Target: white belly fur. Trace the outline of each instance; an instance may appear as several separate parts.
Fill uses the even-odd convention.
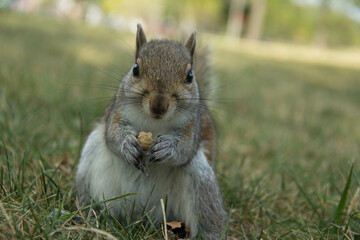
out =
[[[125,198],[132,201],[118,200],[106,204],[108,208],[111,207],[110,213],[115,217],[119,217],[123,220],[127,216],[132,213],[133,201],[136,205],[135,214],[139,218],[147,202],[146,212],[151,211],[150,217],[155,218],[158,224],[162,222],[163,216],[160,205],[160,198],[167,199],[167,208],[166,213],[168,221],[183,221],[187,226],[191,226],[195,230],[198,224],[196,210],[193,208],[195,199],[189,199],[189,196],[194,196],[197,194],[186,194],[192,191],[191,182],[192,171],[187,171],[186,167],[172,167],[163,165],[158,163],[147,166],[147,171],[150,176],[146,176],[134,167],[128,164],[110,151],[105,144],[104,133],[104,125],[100,123],[89,136],[83,149],[77,173],[78,176],[85,176],[90,184],[90,192],[95,201],[106,199],[129,193],[137,193],[140,195],[130,196]],[[195,164],[204,169],[204,174],[212,170],[208,165],[203,151],[199,150],[192,161],[191,166]],[[192,235],[197,233],[192,231]]]

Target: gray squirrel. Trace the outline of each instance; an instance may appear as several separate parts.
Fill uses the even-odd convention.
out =
[[[216,134],[213,122],[204,99],[206,92],[202,87],[206,82],[203,62],[195,58],[196,32],[193,32],[185,44],[171,40],[155,40],[147,41],[144,31],[139,23],[137,30],[135,59],[134,64],[121,81],[115,96],[105,110],[100,120],[89,136],[83,148],[76,175],[77,196],[80,202],[87,205],[94,201],[99,201],[130,193],[140,193],[121,199],[114,200],[104,203],[110,214],[124,222],[128,216],[134,215],[140,218],[144,208],[158,224],[163,223],[163,214],[160,204],[160,199],[167,199],[166,217],[167,221],[181,221],[190,229],[191,239],[220,239],[223,235],[227,216],[223,208],[217,180],[211,166],[214,160],[216,144]],[[142,148],[137,138],[140,132],[150,132],[157,138],[147,151]]]

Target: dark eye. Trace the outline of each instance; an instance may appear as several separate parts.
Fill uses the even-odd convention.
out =
[[[135,63],[133,67],[133,76],[135,77],[139,77],[140,74],[138,64]]]
[[[187,75],[185,80],[185,84],[191,84],[193,80],[193,72],[194,71],[190,70]]]

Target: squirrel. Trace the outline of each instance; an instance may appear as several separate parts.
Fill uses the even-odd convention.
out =
[[[196,33],[195,30],[184,44],[178,41],[162,39],[148,41],[141,25],[137,24],[135,60],[130,70],[121,81],[115,96],[105,110],[95,128],[89,136],[82,150],[76,176],[76,188],[79,201],[84,204],[113,198],[128,193],[140,193],[121,199],[112,200],[103,204],[112,216],[124,222],[129,221],[129,216],[141,217],[145,209],[158,224],[162,223],[163,215],[160,205],[160,199],[166,199],[166,220],[171,221],[181,221],[189,228],[191,239],[220,239],[224,234],[227,215],[223,207],[221,196],[216,178],[211,166],[214,160],[216,144],[216,131],[205,100],[206,90],[201,88],[207,80],[201,78],[205,76],[204,62],[195,61]],[[141,147],[137,138],[141,131],[153,133],[157,137],[146,153]],[[202,74],[197,77],[197,71]]]

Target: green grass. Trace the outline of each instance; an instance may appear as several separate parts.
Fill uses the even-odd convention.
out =
[[[217,104],[213,111],[218,126],[219,142],[216,170],[227,210],[231,216],[229,223],[229,239],[360,239],[360,171],[359,167],[360,147],[360,70],[311,65],[306,63],[284,62],[261,58],[232,51],[224,46],[217,45],[215,62],[219,83]],[[120,239],[161,239],[161,231],[152,227],[145,229],[138,223],[106,225],[106,217],[98,221],[92,221],[86,216],[77,224],[50,215],[55,207],[72,212],[77,210],[75,203],[74,174],[82,145],[106,103],[113,95],[118,81],[132,63],[134,38],[133,34],[117,33],[108,29],[88,27],[72,22],[63,22],[31,16],[0,12],[0,238],[50,238],[63,239],[83,237],[88,238],[106,238],[106,232]],[[64,160],[64,164],[58,168],[58,162]]]

